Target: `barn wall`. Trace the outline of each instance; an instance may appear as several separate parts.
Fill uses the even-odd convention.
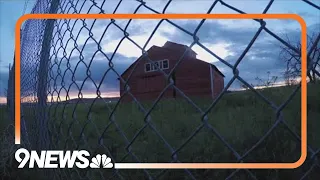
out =
[[[224,77],[216,71],[213,72],[214,78],[214,97],[220,96],[219,95],[222,91],[224,87]]]
[[[145,100],[156,99],[167,85],[167,82],[163,74],[159,72],[151,72],[145,73],[145,63],[149,62],[147,58],[142,58],[138,63],[130,78],[128,85],[130,86],[130,92],[135,95],[137,99]],[[179,54],[173,53],[161,48],[155,46],[150,49],[148,53],[148,57],[153,60],[169,59],[169,69],[163,70],[168,74],[175,64],[176,62],[175,60],[179,58]],[[172,87],[166,91],[164,98],[168,97],[172,97],[173,93]],[[122,76],[126,80],[133,69],[133,68],[128,71]],[[123,83],[120,83],[120,94],[124,93],[123,92]],[[130,98],[124,98],[124,101],[130,101]]]
[[[175,53],[173,53],[165,49],[155,46],[154,46],[148,51],[148,55],[149,59],[154,60],[156,60],[169,59],[170,63],[169,64],[169,69],[171,69],[174,65],[174,61],[178,59],[180,55]],[[142,76],[148,75],[153,76],[151,75],[156,75],[159,73],[157,72],[151,72],[145,73],[144,69],[145,67],[145,63],[149,62],[147,58],[142,58],[138,63],[132,75],[132,78],[138,78]],[[126,79],[133,69],[133,67],[122,76]],[[170,72],[167,70],[165,70],[166,73]]]
[[[210,69],[207,63],[201,62],[197,60],[193,59],[191,60],[185,61],[181,63],[178,67],[176,75],[176,84],[179,89],[184,92],[187,96],[191,97],[192,96],[210,96],[211,94],[210,73]]]
[[[202,61],[192,58],[184,58],[180,63],[177,68],[175,72],[176,78],[176,86],[185,94],[190,97],[193,96],[204,96],[210,98],[212,97],[211,85],[210,68],[208,64]],[[129,81],[129,84],[131,92],[139,101],[151,100],[155,100],[159,96],[161,92],[166,86],[167,82],[163,74],[158,72],[151,72],[145,73],[144,68],[145,68],[144,64],[148,62],[147,59],[143,58],[138,63],[135,68]],[[171,72],[170,71],[177,62],[181,55],[176,53],[173,53],[167,50],[154,46],[148,52],[148,56],[153,60],[169,59],[169,70],[163,70],[167,73]],[[224,86],[223,77],[219,73],[214,71],[214,77],[215,81],[214,88],[214,95],[216,96],[220,93]],[[169,88],[164,95],[163,98],[172,98],[174,93],[173,88]],[[127,79],[132,70],[135,65],[133,65],[122,77],[125,79]],[[129,96],[123,97],[123,101],[133,101]],[[123,83],[120,83],[120,94],[123,95]],[[176,92],[178,98],[180,93]]]

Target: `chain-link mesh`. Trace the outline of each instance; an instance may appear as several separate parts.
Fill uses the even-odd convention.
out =
[[[178,21],[168,19],[154,20],[154,26],[139,27],[134,24],[139,20],[111,20],[64,19],[60,20],[27,20],[22,28],[21,51],[21,77],[22,141],[29,149],[85,149],[93,153],[105,153],[115,162],[262,162],[293,162],[299,159],[301,153],[300,124],[300,84],[276,89],[258,90],[241,76],[239,68],[261,36],[270,36],[300,60],[300,50],[268,27],[268,23],[260,18],[251,20],[257,29],[242,50],[237,59],[229,61],[221,57],[203,42],[199,33],[209,20],[205,19],[198,21],[192,32]],[[184,179],[206,179],[210,178],[233,179],[316,179],[320,177],[319,172],[320,165],[318,161],[320,147],[315,128],[319,124],[316,120],[316,111],[320,107],[310,101],[308,105],[308,112],[315,113],[308,116],[308,157],[303,166],[292,170],[189,170],[101,170],[61,169],[53,171],[55,179]],[[139,66],[132,66],[128,77],[124,78],[121,73],[125,70],[121,63],[132,62],[130,58],[119,57],[119,51],[125,43],[131,45],[124,51],[135,51],[152,63],[153,59],[148,56],[148,48],[152,46],[152,41],[163,24],[180,31],[179,37],[185,36],[189,38],[188,47],[169,72],[159,71],[167,83],[152,101],[145,102],[138,98],[131,90],[133,74]],[[191,97],[174,83],[173,74],[181,65],[190,49],[197,46],[219,62],[221,67],[232,72],[232,77],[226,83],[222,91],[213,99],[208,98],[204,99]],[[84,1],[52,0],[50,1],[37,1],[32,13],[123,13],[125,4],[130,12],[125,13],[167,13],[169,8],[183,2],[163,1],[156,6],[150,6],[148,2],[138,0],[134,1],[98,1],[90,0]],[[313,42],[308,48],[308,76],[316,80],[320,75],[320,35],[318,31]],[[226,1],[218,0],[212,2],[205,13],[213,13],[217,6],[226,8],[227,13],[246,13]],[[112,103],[105,95],[107,90],[114,90],[110,83],[123,84],[124,93]],[[11,69],[8,86],[8,103],[11,115],[13,115],[13,80],[14,70]],[[228,93],[231,86],[237,82],[244,84],[250,90],[243,92]],[[145,31],[148,37],[141,44],[136,40],[137,31]],[[176,99],[166,99],[162,97],[170,90],[174,90],[180,96]],[[318,5],[310,1],[304,0],[310,9],[320,10]],[[319,87],[315,82],[307,88],[315,95]],[[274,2],[270,0],[261,13],[268,13]],[[133,100],[130,104],[123,100],[129,97]],[[104,43],[110,43],[113,45],[106,48]],[[113,82],[110,78],[119,80]]]

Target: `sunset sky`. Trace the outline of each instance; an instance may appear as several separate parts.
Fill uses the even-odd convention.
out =
[[[230,63],[234,64],[251,40],[261,25],[253,20],[206,20],[198,32],[199,42],[223,59]],[[273,75],[279,76],[279,82],[283,81],[282,76],[286,66],[284,62],[279,59],[279,42],[269,34],[263,31],[239,65],[240,76],[249,83],[256,84],[256,76],[265,79],[268,71]],[[24,6],[24,1],[0,1],[0,84],[0,102],[5,102],[4,91],[7,86],[9,64],[13,62],[14,37],[13,33],[15,22],[22,14]],[[88,80],[83,83],[86,77],[86,67],[82,62],[74,72],[76,81],[79,86],[83,85],[83,92],[86,97],[96,97],[96,90],[94,83],[99,84],[103,75],[108,69],[108,60],[100,53],[95,54],[98,44],[92,39],[87,40],[89,32],[84,29],[80,30],[83,25],[81,21],[77,21],[73,32],[76,37],[80,31],[79,37],[75,42],[80,48],[86,43],[82,53],[85,63],[92,61],[90,68],[92,81]],[[294,13],[303,17],[307,24],[309,34],[320,31],[320,11],[304,2],[299,0],[275,0],[268,13]],[[118,27],[111,25],[104,36],[102,35],[110,20],[97,20],[92,28],[93,38],[99,41],[101,37],[101,45],[103,52],[110,57],[123,37],[123,32]],[[147,45],[146,50],[153,45],[162,46],[167,40],[190,46],[194,38],[167,22],[163,22],[156,31]],[[127,39],[121,42],[120,46],[112,60],[115,70],[120,74],[141,55],[141,50],[134,44]],[[143,47],[160,20],[132,20],[127,29],[130,38],[140,46]],[[170,13],[207,13],[214,1],[209,0],[191,1],[174,0],[169,5],[165,12]],[[267,28],[280,37],[287,35],[293,40],[300,41],[300,28],[299,23],[292,20],[266,20]],[[262,13],[269,2],[268,0],[246,0],[242,1],[226,0],[224,2],[246,13]],[[218,67],[226,77],[225,84],[232,78],[232,70],[199,46],[195,45],[192,49],[198,54],[197,58],[212,63]],[[110,71],[102,83],[101,91],[104,96],[117,96],[119,87],[116,74]],[[74,69],[80,57],[76,51],[72,51],[74,47],[74,42],[67,44],[67,40],[71,38],[68,32],[61,42],[71,65]],[[116,13],[133,13],[141,3],[132,0],[128,0],[121,3]],[[188,31],[193,33],[201,20],[172,20],[178,25]],[[98,0],[96,5],[108,13],[112,13],[119,2],[118,0],[104,1]],[[168,0],[148,0],[145,5],[161,13]],[[67,60],[63,55],[63,51],[58,49],[60,45],[54,47],[57,52],[57,61],[61,61],[60,71],[64,72],[67,68]],[[237,13],[237,12],[217,2],[211,13]],[[92,4],[86,1],[80,13],[87,13]],[[128,20],[116,20],[115,23],[122,28],[126,27]],[[36,1],[29,1],[26,13],[30,13]],[[142,6],[137,13],[155,13]],[[71,86],[71,96],[76,97],[78,92],[75,86]],[[88,13],[100,13],[100,8],[92,7]],[[72,73],[67,74],[65,83],[70,85]],[[59,32],[65,32],[67,28],[60,26]],[[91,27],[93,21],[86,20],[87,26]],[[58,78],[56,87],[60,90],[61,84]],[[234,83],[231,88],[240,88],[239,84]],[[53,67],[52,75],[56,75],[57,68]],[[62,3],[64,8],[71,7],[67,3]],[[65,96],[66,91],[62,90],[60,96]],[[313,1],[316,5],[320,6],[320,1]],[[60,42],[56,36],[53,42]],[[76,21],[70,21],[70,27]],[[57,97],[57,91],[51,95]],[[73,13],[72,7],[70,11],[64,13]],[[27,56],[24,62],[29,62]]]

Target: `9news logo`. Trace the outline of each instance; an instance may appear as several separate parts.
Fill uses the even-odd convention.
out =
[[[23,148],[19,148],[15,153],[15,157],[16,161],[20,163],[18,168],[24,168],[29,161],[29,168],[34,168],[35,163],[40,168],[73,168],[75,164],[75,166],[82,169],[90,167],[91,168],[113,168],[113,164],[110,158],[103,154],[102,155],[98,154],[89,161],[88,157],[91,156],[89,152],[85,150],[73,151],[65,151],[67,152],[54,150],[41,151],[40,157],[36,151],[32,151],[30,152]],[[20,155],[24,155],[23,159]]]

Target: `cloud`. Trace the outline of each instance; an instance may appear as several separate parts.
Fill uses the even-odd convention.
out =
[[[114,24],[110,24],[111,20],[86,20],[85,23],[89,29],[93,26],[91,35],[87,28],[82,28],[83,24],[82,20],[75,21],[73,20],[68,23],[70,29],[75,25],[73,31],[73,37],[78,39],[75,42],[69,39],[70,35],[67,31],[63,39],[63,48],[57,49],[61,46],[59,40],[56,48],[58,56],[56,60],[62,60],[60,67],[61,74],[58,77],[58,65],[53,66],[53,77],[57,77],[58,89],[61,89],[61,82],[63,74],[66,70],[64,85],[67,89],[72,82],[73,75],[77,85],[81,86],[89,73],[91,79],[86,80],[83,87],[83,92],[90,93],[95,93],[96,89],[92,81],[99,84],[103,75],[109,68],[109,60],[113,61],[115,70],[120,74],[141,54],[141,50],[136,45],[143,47],[151,36],[152,37],[146,47],[146,50],[153,45],[161,46],[168,40],[188,45],[193,41],[193,37],[178,29],[169,23],[164,21],[153,35],[153,30],[156,28],[159,21],[151,20],[132,20],[126,28],[128,20],[115,20]],[[257,31],[260,26],[259,23],[249,20],[206,20],[196,35],[200,38],[199,42],[228,62],[234,64],[241,55]],[[256,76],[264,77],[267,71],[280,76],[285,64],[279,60],[278,51],[279,42],[275,39],[263,31],[257,40],[238,66],[240,72],[240,76],[252,83]],[[107,1],[103,4],[98,1],[96,5],[103,8],[92,7],[92,2],[88,1],[76,4],[78,9],[84,3],[81,13],[86,13],[90,8],[90,13],[100,13],[102,8],[105,13],[112,13],[118,6],[117,13],[131,13],[136,10],[140,3],[136,1]],[[214,1],[186,1],[182,3],[178,1],[172,1],[168,7],[166,13],[206,13]],[[299,39],[299,33],[296,29],[296,24],[286,21],[267,21],[267,27],[282,36],[285,31],[290,37]],[[219,61],[199,46],[196,45],[192,48],[199,54],[198,58],[214,63],[226,76],[226,83],[232,76],[232,70]],[[269,1],[259,2],[251,0],[249,5],[234,1],[224,1],[239,8],[247,13],[261,13]],[[104,93],[108,91],[117,91],[119,87],[116,74],[110,70],[107,75],[106,79],[102,82],[101,89]],[[320,24],[314,24],[310,19],[318,16],[312,12],[303,11],[297,5],[287,7],[294,13],[297,13],[308,18],[313,25],[309,26],[308,29],[319,29]],[[192,33],[196,30],[200,20],[171,20],[183,28]],[[161,12],[168,1],[147,1],[147,5]],[[234,13],[236,12],[218,2],[212,13]],[[280,7],[287,3],[275,2],[269,11],[280,13]],[[137,13],[151,13],[151,11],[141,6]],[[129,36],[136,44],[126,39],[122,40],[125,34],[124,28]],[[75,72],[66,71],[68,65],[73,70],[81,59],[81,61]],[[29,74],[34,68],[26,65],[24,73]],[[6,84],[7,76],[1,76],[1,87]],[[78,92],[76,85],[72,85],[71,92]],[[65,32],[67,26],[60,27],[60,33]],[[98,51],[99,47],[97,44],[101,39],[101,48],[102,52]],[[77,43],[78,49],[74,49],[74,43]],[[89,68],[90,72],[86,72],[90,63],[92,62]],[[72,14],[73,8],[64,8],[69,9]],[[71,6],[67,2],[64,6]],[[64,49],[66,53],[65,58],[63,54]],[[301,5],[306,3],[295,3]],[[56,36],[56,41],[60,38]],[[53,79],[49,82],[53,84]],[[117,46],[121,43],[117,50]]]
[[[206,21],[201,27],[196,35],[199,37],[199,42],[220,57],[232,65],[236,63],[252,40],[258,30],[259,25],[253,25],[253,27],[242,28],[240,29],[227,26],[220,22],[216,21]],[[285,71],[286,65],[284,61],[279,56],[281,42],[276,39],[264,31],[262,31],[251,47],[242,59],[237,68],[238,68],[241,77],[250,83],[256,84],[257,83],[255,79],[257,77],[264,79],[267,77],[268,70],[272,74],[270,75],[278,76],[279,80],[283,80],[283,72]],[[211,62],[217,66],[226,76],[225,81],[226,83],[232,78],[233,74],[232,69],[221,62],[196,44],[193,48],[198,54],[198,58],[207,61]],[[190,36],[177,29],[172,33],[162,33],[170,40],[182,42],[187,45],[194,41]],[[284,39],[286,33],[291,40],[300,41],[300,30],[296,29],[290,29],[285,33],[281,33],[274,31],[272,31]],[[179,24],[183,29],[194,30],[199,25],[193,21],[185,21]],[[308,35],[318,29],[319,25],[315,24],[308,27]],[[239,86],[235,84],[231,86],[233,88]]]
[[[120,74],[134,62],[141,52],[133,43],[126,39],[120,45],[116,53],[113,54],[118,44],[119,39],[115,39],[107,43],[102,45],[102,52],[98,51],[98,46],[95,41],[90,40],[84,45],[79,46],[81,53],[76,50],[70,55],[69,65],[73,72],[67,71],[67,62],[65,58],[59,60],[63,60],[60,66],[60,76],[57,75],[58,68],[57,64],[53,67],[51,76],[56,78],[56,87],[58,92],[61,88],[62,75],[64,78],[64,89],[60,92],[60,96],[65,96],[67,90],[75,97],[82,85],[82,91],[84,95],[89,96],[91,95],[96,96],[97,87],[101,82],[100,89],[101,93],[107,95],[107,93],[114,93],[119,91],[119,86],[118,75],[111,70],[109,66],[109,59],[113,63],[115,71]],[[202,44],[228,62],[233,65],[238,59],[256,32],[258,28],[249,28],[238,33],[238,30],[227,27],[218,22],[209,22],[204,24],[198,34]],[[280,76],[285,66],[279,59],[277,49],[279,43],[276,39],[268,37],[267,33],[262,33],[250,49],[239,65],[240,76],[250,83],[255,83],[255,77],[264,78],[268,70],[272,75],[276,75]],[[165,30],[160,30],[151,38],[150,45],[162,45],[167,40],[173,41],[186,44],[192,41],[192,37],[183,33],[175,28],[167,29],[168,24],[164,24]],[[199,54],[198,58],[212,62],[226,75],[225,84],[232,78],[233,74],[231,69],[220,62],[199,46],[195,45],[193,49]],[[144,44],[147,40],[149,36],[142,33],[140,35],[130,36],[137,44]],[[183,21],[182,26],[189,29],[196,27],[195,23],[191,21]],[[288,32],[290,37],[295,37],[299,32],[293,31]],[[54,87],[54,80],[51,78],[51,87]],[[102,80],[103,75],[108,71],[106,78]],[[232,87],[236,88],[238,86],[235,82]],[[75,84],[71,81],[74,77]],[[53,96],[58,94],[54,91]],[[79,63],[80,60],[84,61]],[[68,90],[71,84],[70,90]]]
[[[84,54],[84,58],[82,62],[79,63],[79,56],[73,56],[70,60],[68,66],[66,61],[60,65],[59,70],[61,72],[58,76],[58,66],[54,66],[50,72],[52,78],[50,78],[50,91],[52,96],[57,96],[60,89],[62,90],[59,96],[65,97],[68,91],[70,94],[70,96],[75,96],[79,93],[80,89],[84,96],[86,97],[94,95],[95,98],[98,86],[100,86],[99,90],[102,95],[109,95],[114,96],[115,93],[119,91],[119,80],[117,79],[137,58],[129,58],[124,56],[120,54],[116,54],[111,61],[110,61],[101,54],[93,57],[91,61],[91,57]],[[111,56],[110,52],[107,56]],[[56,87],[57,91],[54,91]]]

